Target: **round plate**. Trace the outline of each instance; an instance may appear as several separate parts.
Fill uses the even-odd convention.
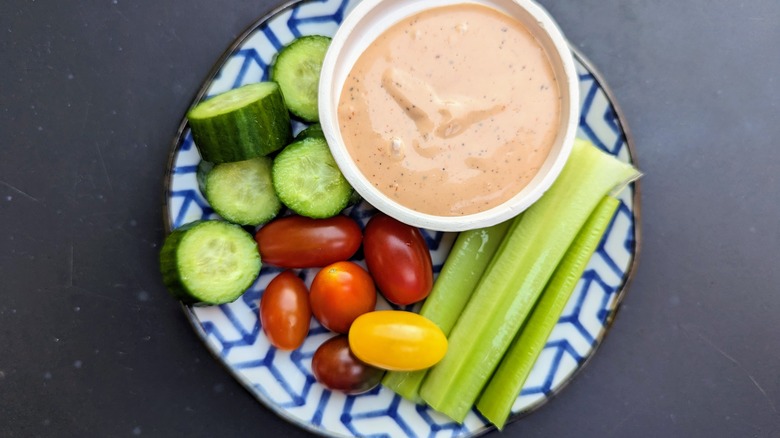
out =
[[[475,436],[492,428],[475,410],[470,413],[463,424],[458,424],[424,406],[408,402],[381,386],[366,394],[353,397],[327,390],[315,381],[310,368],[312,354],[331,334],[314,321],[309,335],[302,347],[292,352],[278,351],[267,342],[258,322],[258,305],[265,286],[281,270],[264,266],[256,283],[236,302],[222,306],[184,308],[196,332],[212,353],[241,384],[263,404],[296,425],[319,434],[338,436],[388,435],[393,436]],[[639,246],[639,187],[635,182],[622,192],[619,209],[548,341],[512,410],[514,420],[542,405],[563,387],[592,355],[610,326],[634,270]],[[296,37],[313,34],[333,35],[346,13],[360,0],[303,0],[286,4],[262,18],[241,35],[218,62],[192,103],[245,84],[267,80],[271,63],[276,52]],[[627,128],[605,84],[583,56],[575,51],[581,91],[581,118],[578,136],[590,140],[600,148],[624,161],[634,162],[635,156]],[[200,158],[184,118],[174,141],[165,178],[164,218],[167,231],[192,221],[218,218],[199,191],[196,174]],[[456,234],[422,230],[431,250],[435,271],[440,270]],[[346,212],[363,225],[376,210],[364,202]],[[309,285],[317,270],[302,270],[301,274]],[[390,308],[380,297],[379,308]],[[296,123],[296,132],[304,126]]]

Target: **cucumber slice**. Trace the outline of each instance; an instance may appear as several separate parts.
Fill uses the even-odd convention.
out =
[[[318,122],[309,126],[296,135],[294,141],[298,141],[302,140],[306,138],[313,137],[325,138],[321,125]]]
[[[215,165],[206,175],[204,195],[212,207],[221,217],[236,224],[256,226],[267,222],[277,215],[281,208],[281,203],[274,190],[271,177],[272,161],[269,157],[260,157],[249,160]]]
[[[173,296],[188,304],[221,304],[234,301],[248,289],[258,276],[261,266],[261,260],[254,238],[239,226],[221,221],[205,220],[190,223],[175,230],[166,238],[160,253],[160,267],[164,283]]]
[[[282,203],[300,215],[315,218],[327,218],[337,214],[346,207],[353,193],[353,189],[342,174],[332,156],[325,139],[312,137],[291,144],[279,153],[274,160],[272,172],[273,186]]]
[[[325,139],[323,131],[321,126],[318,122],[309,126],[300,132],[296,135],[294,140],[295,142],[303,140],[307,138],[314,137],[318,138]],[[347,206],[351,206],[356,205],[362,201],[362,197],[357,191],[353,190],[348,201]]]
[[[314,137],[318,138],[325,139],[325,137],[321,126],[318,122],[309,126],[300,132],[296,135],[294,141],[298,141],[303,140],[307,138]],[[348,202],[346,206],[351,206],[356,205],[362,201],[362,197],[358,192],[353,189]]]
[[[353,206],[359,204],[363,199],[361,195],[355,190],[353,189],[351,193],[348,201],[347,206]]]
[[[203,159],[217,164],[222,163],[240,161],[267,155],[282,148],[290,141],[291,135],[290,119],[278,84],[271,82],[261,82],[240,87],[218,95],[202,102],[189,111],[188,118],[194,140]]]
[[[305,36],[297,39],[280,51],[274,63],[270,77],[280,85],[285,102],[291,113],[306,121],[315,122],[319,120],[318,109],[318,92],[320,73],[323,61],[331,40],[328,36]]]
[[[196,177],[198,184],[199,189],[201,193],[205,196],[205,190],[206,177],[210,171],[214,168],[214,164],[205,160],[201,160],[197,167]]]

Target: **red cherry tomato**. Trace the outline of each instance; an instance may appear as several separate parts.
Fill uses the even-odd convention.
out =
[[[352,219],[343,215],[338,215],[327,219],[313,219],[300,216],[288,216],[277,219],[265,225],[257,232],[255,236],[263,262],[285,268],[298,268],[321,267],[335,262],[349,259],[360,247],[362,236],[359,225]]]
[[[316,275],[311,285],[310,302],[314,316],[324,327],[334,332],[346,334],[353,321],[360,315],[374,310],[376,302],[376,289],[370,275],[360,266],[352,262],[345,261],[332,264],[320,270]]]
[[[284,271],[271,280],[261,297],[259,314],[262,328],[270,343],[281,350],[293,350],[299,348],[308,334],[312,314],[309,301],[309,295],[305,283],[291,271]]]
[[[378,214],[369,221],[365,229],[363,242],[366,264],[379,290],[388,301],[400,305],[405,305],[417,302],[427,297],[433,287],[433,273],[431,257],[428,247],[419,229],[402,223],[384,214]]]
[[[316,350],[312,359],[312,370],[316,380],[329,389],[341,391],[350,394],[358,394],[368,391],[378,385],[385,371],[366,364],[355,357],[350,350],[347,337],[343,335],[338,335],[325,342]]]

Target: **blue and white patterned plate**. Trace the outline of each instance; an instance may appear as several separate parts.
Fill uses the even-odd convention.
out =
[[[262,332],[258,319],[258,303],[266,285],[280,270],[266,266],[254,286],[234,303],[212,307],[185,307],[186,313],[196,331],[216,358],[263,404],[291,422],[316,433],[337,436],[475,436],[492,428],[473,410],[462,424],[458,424],[422,405],[414,405],[381,386],[360,396],[349,396],[325,389],[315,381],[311,371],[311,358],[317,347],[332,335],[315,322],[303,346],[294,352],[281,352],[271,347]],[[638,185],[633,184],[622,193],[619,211],[580,281],[512,410],[514,420],[540,406],[562,388],[593,353],[609,327],[634,269],[639,245]],[[260,20],[242,35],[221,59],[197,96],[195,102],[236,87],[268,78],[268,67],[277,51],[296,37],[310,34],[333,35],[346,13],[360,0],[302,0],[284,5]],[[627,162],[634,161],[632,145],[609,91],[580,54],[575,54],[581,89],[581,120],[578,135],[594,142],[597,146]],[[198,190],[196,171],[200,158],[184,119],[174,142],[165,181],[165,226],[169,230],[198,219],[218,218]],[[447,255],[456,235],[424,230],[437,273]],[[365,203],[352,209],[348,214],[364,224],[375,210]],[[304,270],[302,274],[309,284],[317,270]],[[389,307],[381,298],[378,307]]]

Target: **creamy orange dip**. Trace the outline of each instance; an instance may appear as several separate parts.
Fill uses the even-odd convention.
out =
[[[347,77],[338,104],[338,121],[347,150],[364,176],[382,192],[400,204],[423,213],[447,216],[465,215],[484,211],[502,203],[521,191],[536,174],[550,152],[558,131],[561,107],[559,88],[546,52],[524,26],[514,19],[489,7],[472,3],[435,8],[412,16],[396,24],[383,33],[362,53]]]

